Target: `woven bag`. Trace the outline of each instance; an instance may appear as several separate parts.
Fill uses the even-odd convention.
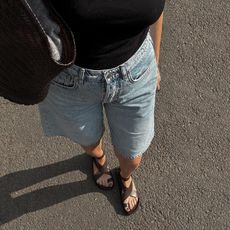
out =
[[[65,22],[56,11],[48,0],[0,0],[0,96],[13,102],[18,104],[31,105],[36,104],[44,100],[48,93],[50,81],[65,68],[70,66],[74,63],[76,56],[76,51],[73,33]]]

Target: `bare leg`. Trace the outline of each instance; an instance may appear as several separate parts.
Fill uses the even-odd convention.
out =
[[[98,142],[93,145],[89,146],[81,146],[87,154],[93,157],[99,157],[103,155],[102,144],[102,140],[101,138]],[[108,182],[108,179],[112,176],[105,174],[98,178],[97,183],[101,185],[109,187],[113,185],[113,182]],[[97,160],[100,165],[102,165],[104,164],[106,160],[106,156],[105,156],[102,158]],[[93,171],[94,175],[98,173],[99,171],[95,164],[93,166]]]
[[[139,156],[131,160],[123,157],[123,156],[115,151],[115,153],[119,161],[121,171],[120,173],[122,177],[127,178],[131,175],[134,170],[139,166],[142,158],[143,157]],[[128,203],[128,208],[125,210],[129,211],[135,206],[138,200],[137,199],[137,198],[129,196],[124,202],[124,203]],[[123,181],[123,183],[125,187],[129,187],[132,181],[132,177],[129,177],[131,178],[127,181]]]

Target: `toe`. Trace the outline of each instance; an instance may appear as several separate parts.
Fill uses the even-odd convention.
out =
[[[109,185],[111,188],[113,186],[113,182],[110,182]]]
[[[127,212],[131,211],[130,210],[129,205],[128,203],[124,203],[124,207]]]
[[[97,184],[102,185],[102,182],[99,180],[97,180]]]
[[[133,199],[131,199],[130,202],[130,210],[134,209],[133,208]]]
[[[129,203],[130,210],[132,210],[133,206],[133,199],[131,199]]]
[[[133,209],[135,207],[136,203],[136,199],[134,197],[132,200],[131,209]]]

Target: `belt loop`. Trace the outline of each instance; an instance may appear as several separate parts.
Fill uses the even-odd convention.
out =
[[[123,79],[126,80],[127,76],[128,69],[127,71],[126,66],[122,65],[120,66],[119,66],[121,73]]]
[[[84,83],[84,79],[85,75],[84,72],[85,74],[85,69],[83,68],[78,69],[80,70],[79,73],[78,81],[79,85],[83,85]]]
[[[127,66],[122,65],[119,67],[122,75],[122,77],[125,81],[128,77],[129,71],[128,72]]]
[[[108,71],[102,71],[104,79],[106,79],[108,75]]]

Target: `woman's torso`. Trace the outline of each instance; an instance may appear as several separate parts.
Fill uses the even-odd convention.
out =
[[[76,64],[82,67],[93,69],[102,69],[111,68],[120,65],[133,55],[142,43],[146,36],[150,25],[154,23],[159,17],[163,10],[165,0],[69,0],[63,1],[51,0],[53,5],[70,27],[75,36],[77,52]]]

